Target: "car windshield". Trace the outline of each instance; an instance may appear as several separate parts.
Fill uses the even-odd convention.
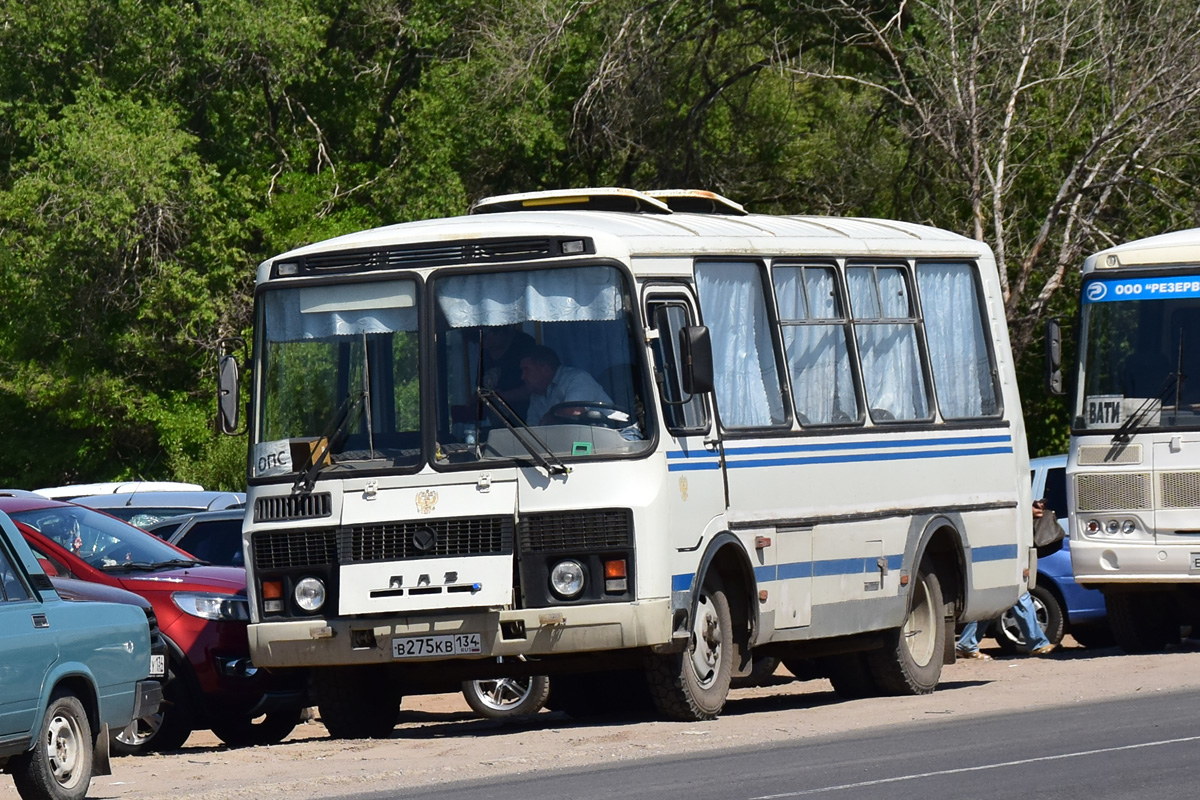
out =
[[[1085,284],[1082,297],[1081,375],[1074,424],[1076,430],[1113,431],[1151,429],[1194,428],[1200,426],[1200,269],[1194,274],[1168,277],[1092,279]]]
[[[188,558],[177,550],[152,535],[102,513],[82,507],[61,506],[10,513],[11,517],[35,530],[92,566],[103,569],[118,569],[134,565],[141,569],[163,566],[176,566]]]
[[[420,456],[417,289],[413,280],[389,280],[331,285],[279,288],[263,293],[259,303],[259,329],[262,333],[258,415],[252,470],[256,477],[302,473],[314,459],[323,467],[341,470],[377,470],[418,465]]]
[[[620,271],[610,266],[577,267],[445,275],[434,282],[436,434],[435,464],[454,464],[517,458],[562,467],[558,459],[629,454],[645,450],[648,438],[644,389],[629,291]]]

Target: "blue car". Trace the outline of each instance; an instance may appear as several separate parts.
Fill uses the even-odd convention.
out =
[[[1048,556],[1039,558],[1036,586],[1031,592],[1039,621],[1050,642],[1057,644],[1067,632],[1080,644],[1086,646],[1106,646],[1113,643],[1108,626],[1104,596],[1100,591],[1081,587],[1074,581],[1069,548],[1069,537],[1063,536],[1062,549]],[[1032,497],[1044,499],[1048,509],[1054,511],[1065,533],[1068,524],[1065,469],[1067,457],[1062,455],[1031,459]],[[1010,653],[1024,649],[1024,641],[1011,610],[992,623],[991,632],[1002,650]]]
[[[110,731],[122,731],[135,719],[156,713],[162,697],[160,682],[149,679],[152,652],[148,618],[138,606],[105,602],[69,602],[61,598],[25,541],[7,515],[0,513],[0,666],[0,768],[12,775],[19,795],[26,800],[83,800],[94,774],[109,774]]]

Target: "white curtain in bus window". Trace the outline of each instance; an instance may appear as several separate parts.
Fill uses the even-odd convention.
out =
[[[932,372],[939,406],[943,417],[953,419],[993,416],[998,413],[996,389],[979,297],[972,267],[962,263],[925,263],[917,265],[917,278]]]
[[[894,267],[852,267],[847,270],[848,286],[867,402],[873,421],[911,420],[928,419],[929,409],[907,284],[902,269]]]
[[[272,341],[296,341],[365,334],[378,334],[416,330],[417,321],[415,285],[410,281],[393,281],[336,285],[272,291],[263,296],[270,325]]]
[[[479,273],[444,279],[439,282],[437,297],[438,306],[450,328],[520,324],[528,320],[547,322],[621,319],[623,311],[622,296],[619,273],[611,267],[591,267],[498,273]]]
[[[697,283],[704,324],[710,328],[713,351],[716,397],[721,424],[727,428],[755,428],[783,425],[786,421],[759,267],[753,263],[701,263],[696,266]]]
[[[851,371],[845,314],[839,297],[833,268],[818,266],[775,266],[773,274],[785,350],[792,381],[794,405],[801,424],[831,424],[857,422],[860,417],[860,408]]]

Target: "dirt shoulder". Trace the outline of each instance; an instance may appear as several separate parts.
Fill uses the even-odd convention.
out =
[[[318,720],[300,725],[286,741],[276,746],[228,749],[208,732],[194,734],[182,751],[168,755],[114,758],[112,775],[94,779],[88,798],[223,800],[227,798],[317,798],[343,796],[362,791],[427,787],[452,781],[546,770],[567,769],[617,761],[769,743],[903,724],[938,724],[948,718],[1097,701],[1200,686],[1200,648],[1191,645],[1163,654],[1130,657],[1113,648],[1092,650],[1076,647],[1069,637],[1063,649],[1049,657],[998,657],[991,661],[961,661],[944,669],[941,687],[930,696],[845,701],[834,694],[827,680],[792,682],[781,668],[778,685],[733,691],[722,718],[704,723],[606,721],[602,724],[578,723],[561,714],[545,712],[526,722],[504,724],[476,719],[458,694],[406,698],[394,736],[387,740],[331,740]],[[9,781],[0,781],[0,800],[18,797]]]

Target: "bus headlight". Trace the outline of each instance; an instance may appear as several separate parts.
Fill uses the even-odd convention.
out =
[[[1129,535],[1135,533],[1137,529],[1136,523],[1132,519],[1127,519],[1122,524],[1121,530],[1123,534]]]
[[[583,590],[585,581],[584,570],[581,564],[577,560],[569,559],[557,563],[550,572],[550,587],[555,594],[564,599],[571,599],[578,596]]]
[[[326,591],[323,582],[316,578],[308,577],[297,582],[294,591],[294,598],[298,607],[308,612],[315,612],[324,605],[326,598]]]
[[[1106,531],[1109,535],[1116,535],[1120,530],[1121,525],[1119,521],[1114,519],[1107,520]]]
[[[1101,526],[1098,520],[1091,519],[1086,522],[1086,532],[1090,534],[1098,534],[1101,530]]]

